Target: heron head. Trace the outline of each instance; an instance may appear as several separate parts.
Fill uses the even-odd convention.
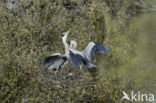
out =
[[[76,49],[77,47],[77,42],[73,40],[72,40],[68,42],[69,48],[72,49]]]
[[[63,33],[59,35],[63,36],[62,37],[66,34]]]
[[[70,28],[68,31],[61,34],[62,37],[64,37],[64,36],[69,34],[70,32]]]

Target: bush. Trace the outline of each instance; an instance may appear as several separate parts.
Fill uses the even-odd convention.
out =
[[[142,14],[140,14],[140,9],[138,10],[136,5],[137,1],[109,0],[100,0],[96,1],[90,0],[75,0],[77,1],[69,0],[62,1],[50,0],[16,0],[11,9],[10,2],[0,1],[0,68],[0,99],[1,103],[47,103],[66,102],[105,103],[117,103],[121,102],[122,92],[124,90],[129,91],[135,89],[143,89],[143,81],[155,76],[151,74],[154,67],[148,70],[146,69],[140,71],[142,59],[144,54],[140,54],[142,49],[147,50],[147,54],[149,53],[154,54],[154,52],[149,52],[146,47],[139,46],[138,42],[145,43],[150,43],[155,44],[154,40],[150,41],[154,33],[151,33],[151,37],[147,36],[151,28],[147,28],[147,30],[143,31],[145,37],[149,37],[149,41],[141,42],[140,38],[143,38],[141,32],[139,25],[142,19]],[[89,41],[97,41],[102,43],[109,47],[110,51],[106,55],[96,54],[96,55],[92,63],[97,65],[97,70],[90,70],[84,67],[83,71],[79,71],[79,68],[73,68],[70,64],[64,67],[60,72],[60,81],[55,80],[51,73],[44,71],[44,67],[42,64],[44,58],[56,52],[64,53],[64,48],[59,34],[69,29],[71,27],[71,33],[68,39],[71,40],[71,38],[77,41],[79,50],[83,50]],[[67,72],[71,68],[75,74],[75,77],[71,80],[62,79],[62,74]],[[147,64],[151,61],[154,65],[155,54],[151,60],[149,57]],[[153,79],[147,82],[153,83]],[[147,72],[147,76],[143,74]],[[136,75],[140,72],[139,76]],[[148,30],[148,33],[144,32]],[[151,87],[153,84],[149,84]]]

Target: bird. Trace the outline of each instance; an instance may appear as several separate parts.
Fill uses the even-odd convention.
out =
[[[66,63],[67,59],[68,58],[64,55],[59,54],[61,53],[55,53],[51,55],[47,57],[46,57],[43,63],[46,67],[46,69],[51,70],[49,69],[53,69],[54,72],[57,72],[58,70],[59,69]]]
[[[69,40],[71,41],[68,41],[69,48],[76,49],[77,47],[77,42],[73,40]]]
[[[88,67],[89,68],[96,68],[96,65],[92,64],[92,60],[95,52],[103,53],[104,54],[108,52],[109,48],[98,42],[89,42],[88,44],[83,51],[81,51],[71,48],[73,49],[69,49],[69,54],[71,62],[74,67],[78,67],[82,68],[82,65],[84,65]]]
[[[85,51],[82,51],[76,50],[77,46],[77,42],[73,40],[70,40],[67,44],[67,38],[70,31],[70,28],[68,31],[61,34],[62,38],[62,41],[65,47],[65,54],[63,55],[59,54],[61,53],[56,53],[51,55],[44,60],[44,65],[49,69],[53,69],[56,76],[57,71],[61,68],[66,64],[67,64],[69,59],[70,59],[73,66],[76,67],[80,67],[81,70],[82,66],[83,65],[84,65],[88,67],[89,68],[93,68],[97,67],[95,65],[91,63],[95,52],[104,53],[105,55],[109,49],[109,48],[98,42],[89,42],[85,49],[83,50]]]
[[[76,41],[72,40],[69,41],[69,43],[67,43],[67,38],[70,31],[70,28],[68,31],[61,34],[62,38],[62,41],[65,47],[65,54],[62,55],[61,53],[55,53],[45,58],[43,64],[46,68],[48,70],[54,69],[53,70],[55,75],[57,78],[57,73],[59,69],[63,67],[64,65],[68,63],[69,55],[69,49],[74,48],[72,49],[76,49],[77,45]]]
[[[12,11],[17,11],[18,9],[18,2],[16,1],[15,3],[15,0],[10,0],[7,4],[7,8]]]

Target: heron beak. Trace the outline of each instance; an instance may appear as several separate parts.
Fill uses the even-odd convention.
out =
[[[70,28],[66,33],[69,34],[71,30]]]

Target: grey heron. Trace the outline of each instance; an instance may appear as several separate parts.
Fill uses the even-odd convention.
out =
[[[60,69],[67,61],[67,56],[65,55],[61,55],[60,53],[56,53],[54,54],[53,54],[49,56],[44,60],[44,64],[48,70],[53,69],[55,73],[56,71],[57,73],[58,69]]]
[[[62,41],[65,47],[65,54],[63,55],[59,54],[61,53],[56,53],[50,56],[45,59],[44,63],[47,67],[49,69],[53,69],[55,71],[55,75],[56,73],[60,68],[66,64],[69,59],[70,59],[72,64],[74,67],[78,67],[82,68],[82,65],[84,65],[88,67],[88,68],[92,68],[96,67],[95,65],[91,63],[95,52],[104,53],[108,53],[106,52],[110,49],[108,48],[102,44],[97,42],[90,42],[83,51],[76,50],[77,45],[76,41],[72,40],[71,40],[68,45],[67,40],[67,38],[70,31],[69,29],[67,32],[61,34],[62,38]]]
[[[18,9],[18,2],[16,1],[15,3],[15,0],[10,0],[8,4],[7,2],[7,5],[6,5],[9,10],[13,11],[17,11]]]
[[[70,48],[75,49],[77,47],[77,43],[73,40],[72,39],[68,45],[67,41],[67,37],[70,31],[69,29],[68,31],[61,34],[62,38],[62,41],[65,47],[65,54],[63,55],[59,54],[61,53],[56,53],[51,55],[46,58],[45,57],[44,64],[48,70],[53,69],[53,70],[56,76],[57,71],[66,64],[68,63],[69,55],[69,49],[72,49]]]
[[[92,58],[93,58],[95,52],[103,53],[104,54],[108,52],[109,48],[98,42],[92,42],[88,43],[88,44],[84,50],[85,51],[81,51],[74,49],[69,49],[69,53],[70,59],[72,63],[73,66],[77,67],[81,67],[83,65],[87,66],[89,68],[93,68],[97,67],[95,65],[90,62],[92,62]]]

